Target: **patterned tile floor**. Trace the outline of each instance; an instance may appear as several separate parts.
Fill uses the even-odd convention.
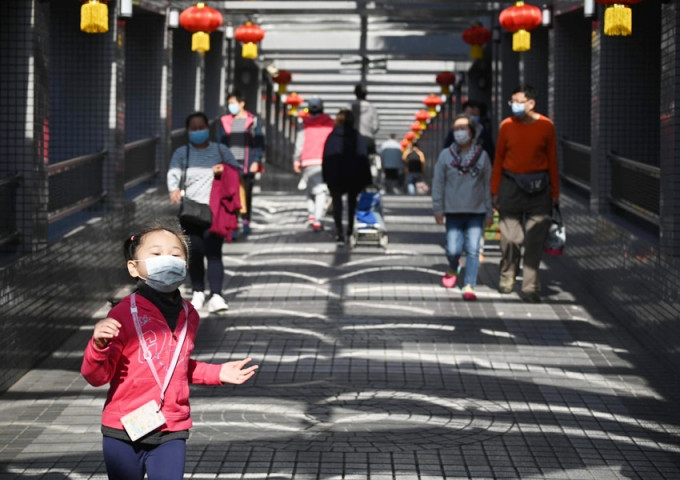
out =
[[[544,259],[544,304],[523,304],[516,294],[497,294],[498,245],[488,241],[480,274],[477,302],[463,302],[459,289],[445,290],[439,282],[445,267],[442,229],[434,224],[426,197],[387,196],[384,211],[389,234],[388,249],[363,244],[352,250],[335,245],[330,229],[317,234],[306,227],[305,201],[300,195],[263,193],[256,196],[253,234],[224,247],[228,314],[204,318],[195,350],[199,359],[216,363],[252,355],[261,368],[247,386],[192,387],[192,408],[195,424],[188,445],[186,479],[334,480],[425,480],[467,478],[558,479],[680,479],[680,416],[675,408],[680,394],[677,378],[649,348],[633,337],[551,258]],[[88,325],[0,397],[0,479],[105,479],[98,420],[106,389],[89,387],[78,374],[83,345],[92,331]],[[92,316],[100,319],[107,306]]]

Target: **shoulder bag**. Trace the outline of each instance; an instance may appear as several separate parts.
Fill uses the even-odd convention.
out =
[[[179,214],[179,218],[182,223],[190,224],[203,229],[211,227],[212,221],[212,214],[209,205],[203,204],[190,199],[183,195],[180,202]],[[180,190],[184,191],[186,179],[186,175],[189,163],[189,156],[190,148],[187,143],[186,152],[186,162],[184,167],[180,186]]]

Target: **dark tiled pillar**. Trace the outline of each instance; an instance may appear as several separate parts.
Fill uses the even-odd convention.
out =
[[[661,64],[660,117],[661,121],[660,132],[661,201],[660,238],[661,254],[673,257],[680,257],[680,187],[680,136],[678,135],[680,126],[680,111],[677,107],[680,103],[680,68],[678,43],[680,39],[680,9],[677,4],[671,2],[662,6],[661,51]]]
[[[599,9],[599,22],[593,22],[592,49],[592,108],[591,137],[592,141],[591,172],[591,207],[595,212],[604,213],[610,210],[609,197],[611,189],[611,166],[606,154],[613,152],[636,161],[652,165],[658,165],[659,154],[660,30],[660,4],[656,2],[644,2],[633,6],[633,35],[626,37],[609,37],[602,34],[604,9]]]

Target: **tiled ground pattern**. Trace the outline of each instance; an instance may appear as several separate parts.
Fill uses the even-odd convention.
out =
[[[375,246],[335,247],[330,232],[314,233],[306,228],[302,196],[262,194],[256,197],[255,228],[250,237],[225,246],[226,293],[231,309],[225,316],[204,318],[197,342],[197,357],[215,363],[251,355],[261,367],[251,384],[235,387],[196,387],[192,389],[194,426],[188,446],[186,479],[335,480],[424,480],[465,478],[680,479],[680,417],[674,407],[680,395],[675,375],[635,338],[629,335],[580,283],[566,274],[560,263],[547,258],[543,277],[545,302],[536,306],[520,303],[518,296],[497,294],[498,246],[487,245],[480,274],[479,301],[463,303],[459,290],[445,290],[439,284],[445,261],[441,244],[443,233],[430,216],[428,198],[386,197],[385,213],[391,241],[386,251]],[[105,479],[98,421],[106,390],[88,387],[78,372],[83,345],[91,332],[84,328],[0,397],[0,479]],[[92,320],[106,313],[105,305]]]

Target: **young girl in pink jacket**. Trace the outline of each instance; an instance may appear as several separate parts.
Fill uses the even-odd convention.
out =
[[[185,459],[185,443],[192,425],[189,402],[189,384],[219,385],[224,383],[241,384],[253,377],[258,365],[246,367],[252,358],[220,364],[205,363],[190,358],[199,325],[199,316],[191,304],[182,298],[178,289],[186,277],[186,262],[189,249],[187,241],[178,226],[156,223],[129,237],[123,246],[129,274],[139,280],[136,290],[111,309],[106,319],[99,321],[85,350],[81,371],[84,378],[93,386],[110,385],[102,416],[103,452],[109,479],[142,480],[146,474],[149,480],[179,480],[183,478]]]

